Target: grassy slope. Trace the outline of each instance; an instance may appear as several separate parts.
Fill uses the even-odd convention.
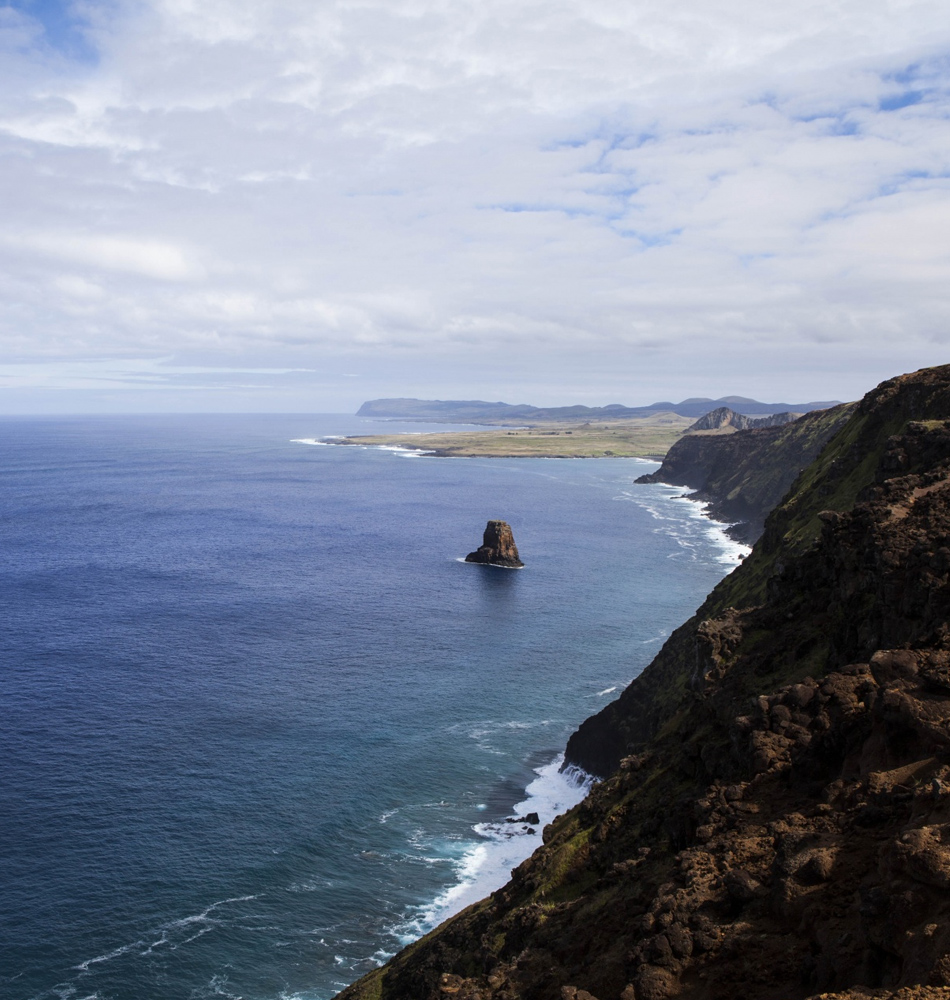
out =
[[[777,429],[773,437],[765,438],[762,449],[747,449],[713,471],[700,491],[701,498],[712,500],[712,515],[724,520],[744,520],[753,522],[753,539],[757,538],[769,513],[781,502],[795,479],[817,456],[828,441],[850,416],[855,404],[844,404],[837,407],[807,414],[798,420]],[[754,431],[732,439],[737,444],[747,436],[754,441],[761,435]]]

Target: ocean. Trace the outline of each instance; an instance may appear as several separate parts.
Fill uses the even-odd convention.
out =
[[[586,775],[559,771],[565,741],[577,724],[618,695],[744,552],[676,488],[632,483],[657,465],[636,460],[446,459],[318,443],[330,435],[424,428],[329,415],[6,418],[0,420],[0,885],[0,998],[14,1000],[196,1000],[212,996],[250,1000],[324,1000],[447,916],[499,886],[540,841],[540,826],[584,796]],[[526,567],[517,571],[464,564],[490,517],[509,521]],[[540,825],[510,821],[538,811]]]

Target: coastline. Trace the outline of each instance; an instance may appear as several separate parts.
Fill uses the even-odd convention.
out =
[[[472,829],[477,836],[455,862],[458,881],[445,889],[430,902],[417,907],[392,931],[401,948],[408,945],[474,903],[486,897],[506,883],[512,870],[529,857],[542,842],[542,831],[550,822],[582,801],[596,779],[577,767],[564,767],[564,753],[560,752],[549,762],[533,769],[536,776],[524,789],[523,798],[511,806],[509,817],[516,818],[536,813],[540,819],[536,826],[509,821],[505,818],[476,823]]]
[[[709,522],[712,531],[722,535],[720,543],[724,548],[731,550],[731,555],[727,557],[730,563],[736,565],[747,557],[752,551],[752,545],[733,535],[732,530],[737,527],[737,523],[718,520],[711,512],[712,501],[700,498],[694,493],[680,493],[670,499],[685,501],[693,505],[697,512],[696,516]],[[688,490],[688,487],[672,487],[676,490]]]
[[[711,502],[707,500],[696,498],[688,493],[689,487],[672,485],[664,483],[634,484],[630,484],[646,488],[655,487],[661,499],[689,505],[691,519],[703,521],[707,530],[707,535],[720,551],[718,561],[723,565],[735,568],[752,552],[752,546],[731,534],[729,530],[735,526],[731,523],[719,520],[710,512]],[[637,503],[649,512],[654,519],[660,521],[666,520],[662,512],[649,502],[649,493],[625,492],[618,499]]]
[[[512,870],[532,855],[542,844],[541,832],[546,825],[584,800],[599,779],[566,760],[562,750],[548,763],[533,769],[536,777],[525,786],[523,799],[513,804],[507,815],[519,818],[536,811],[540,821],[533,833],[503,819],[478,823],[471,828],[478,839],[470,840],[460,857],[454,862],[458,879],[429,902],[416,907],[391,931],[400,949],[415,942],[469,906],[486,898],[508,883]],[[706,539],[716,551],[716,561],[723,566],[725,575],[742,562],[752,547],[735,540],[728,534],[729,524],[715,519],[708,512],[709,502],[692,499],[681,492],[685,488],[659,483],[650,485],[659,503],[689,504],[689,520],[704,522]],[[658,520],[675,524],[675,520],[659,510],[639,491],[616,498],[636,502]],[[373,960],[381,966],[396,954],[382,948],[373,955]],[[696,558],[690,544],[671,531],[689,558]],[[616,699],[626,689],[626,685],[599,694],[612,694]]]
[[[515,872],[510,884],[342,994],[346,1000],[437,998],[446,993],[503,1000],[515,996],[683,998],[701,996],[914,997],[940,993],[947,983],[947,904],[940,846],[950,788],[946,733],[950,709],[946,643],[948,551],[940,546],[950,514],[950,366],[887,380],[863,398],[849,422],[799,475],[785,502],[771,508],[765,532],[747,563],[721,581],[618,700],[587,720],[570,740],[565,756],[604,778],[583,803],[546,830],[545,846]]]

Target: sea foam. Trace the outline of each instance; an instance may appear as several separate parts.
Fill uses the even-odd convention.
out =
[[[455,864],[458,880],[429,904],[418,908],[394,933],[401,945],[408,944],[450,917],[499,888],[509,880],[511,871],[532,854],[542,843],[541,832],[553,819],[582,801],[595,779],[574,765],[562,770],[564,760],[563,753],[546,765],[535,769],[536,777],[526,786],[525,799],[512,806],[511,817],[516,818],[537,812],[539,819],[537,826],[502,821],[479,823],[472,828],[479,839],[469,847]]]
[[[683,552],[692,559],[708,551],[709,542],[713,544],[717,562],[724,566],[735,567],[751,552],[751,547],[735,540],[728,535],[731,523],[717,521],[708,514],[708,502],[695,500],[682,492],[689,487],[664,484],[647,484],[638,489],[623,490],[615,499],[632,502],[647,511],[654,520],[660,522],[658,529],[673,538]],[[673,504],[688,512],[689,520],[685,526],[681,518],[673,515],[666,504]],[[691,530],[690,521],[697,528],[697,532]]]
[[[347,447],[354,447],[366,450],[373,450],[391,452],[401,457],[414,458],[434,454],[433,449],[413,448],[395,445],[351,445]],[[299,438],[291,439],[291,443],[299,443],[312,446],[338,446],[344,435],[327,435],[321,438]]]

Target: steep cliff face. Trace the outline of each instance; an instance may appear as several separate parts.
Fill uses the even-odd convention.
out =
[[[638,478],[639,483],[659,482],[685,486],[697,491],[694,498],[710,502],[710,514],[717,519],[733,523],[732,535],[739,540],[752,543],[761,535],[767,515],[780,501],[801,471],[814,460],[828,441],[848,418],[854,404],[843,404],[827,410],[816,411],[788,423],[764,425],[742,418],[744,429],[728,435],[687,434],[674,443],[657,472]]]
[[[455,918],[343,993],[343,997],[484,1000],[663,1000],[667,998],[779,1000],[814,996],[930,998],[950,993],[950,366],[888,381],[866,397],[769,519],[764,536],[746,563],[719,585],[695,617],[674,634],[653,663],[612,706],[583,725],[569,745],[569,758],[608,776],[580,805],[544,829],[544,845],[514,872],[510,884]]]
[[[781,426],[792,422],[800,417],[801,413],[785,412],[763,417],[752,417],[734,411],[728,407],[720,407],[699,418],[688,430],[692,432],[710,430],[719,430],[731,428],[737,430],[765,427]]]

